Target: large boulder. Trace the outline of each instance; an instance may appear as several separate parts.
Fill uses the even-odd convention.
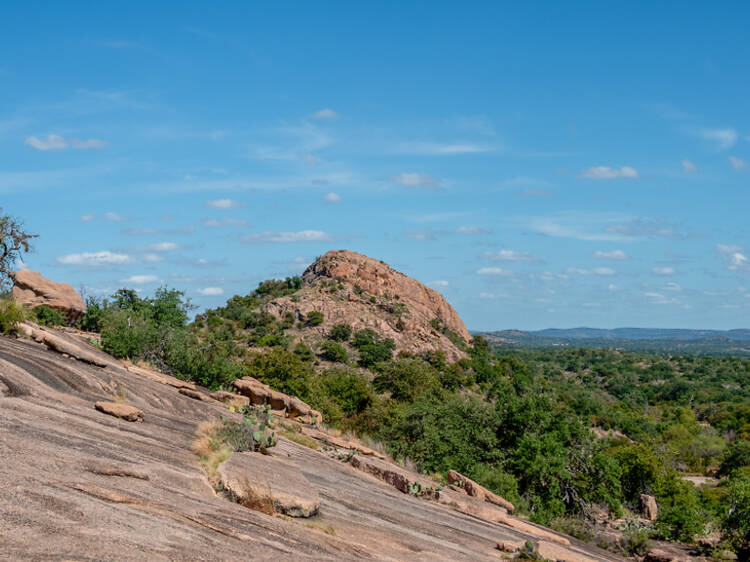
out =
[[[69,321],[74,322],[81,319],[86,312],[86,306],[82,298],[70,285],[57,283],[45,278],[37,271],[24,269],[13,274],[14,285],[12,291],[13,298],[20,304],[34,308],[44,305],[59,311],[67,317]]]
[[[285,411],[287,416],[292,418],[296,418],[306,423],[318,423],[322,422],[322,414],[309,406],[298,398],[273,390],[267,385],[250,376],[246,376],[236,380],[232,383],[235,389],[242,395],[249,398],[250,403],[258,405],[266,404],[270,404],[273,410],[278,411]]]
[[[248,507],[264,511],[268,508],[291,517],[310,517],[316,514],[320,507],[320,496],[295,464],[282,458],[268,456],[257,453],[235,453],[218,468],[223,486],[234,495],[238,502]]]
[[[447,475],[450,484],[454,486],[462,488],[469,496],[476,497],[481,500],[489,502],[502,507],[512,514],[514,511],[514,505],[500,496],[488,490],[474,481],[454,470],[449,470]]]

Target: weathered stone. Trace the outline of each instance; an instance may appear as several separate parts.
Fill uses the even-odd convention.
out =
[[[689,559],[680,553],[663,548],[655,548],[648,551],[643,559],[643,562],[687,562]]]
[[[597,560],[554,543],[546,541],[540,541],[537,545],[537,550],[540,556],[544,559],[559,562],[597,562]]]
[[[196,390],[191,389],[187,388],[181,388],[177,391],[183,395],[196,400],[209,400],[208,396]]]
[[[640,496],[641,510],[643,517],[651,521],[655,521],[658,517],[658,509],[655,497],[651,495],[641,494]]]
[[[514,505],[498,495],[493,493],[469,478],[453,470],[448,470],[448,481],[453,485],[459,484],[465,491],[469,495],[500,506],[507,510],[511,515],[514,511]]]
[[[82,298],[70,285],[53,282],[45,278],[37,271],[25,269],[13,274],[14,285],[12,292],[14,299],[19,303],[34,308],[44,305],[57,310],[67,317],[69,321],[73,322],[82,318],[86,312],[86,306]]]
[[[130,422],[143,422],[143,413],[136,407],[120,403],[100,401],[95,403],[96,410],[109,415],[117,417]]]
[[[240,503],[258,503],[268,497],[276,511],[292,517],[310,517],[316,514],[320,507],[320,496],[296,465],[281,458],[268,456],[257,453],[233,453],[229,459],[219,467],[219,471],[224,487],[235,495]]]
[[[297,398],[274,390],[252,377],[247,376],[236,380],[232,383],[235,389],[242,395],[248,397],[250,402],[257,405],[266,404],[270,404],[273,410],[285,410],[288,417],[293,418],[298,418],[302,421],[309,423],[318,423],[322,422],[322,414]]]
[[[497,542],[496,548],[502,552],[513,553],[517,552],[524,546],[524,542],[520,541],[511,541],[505,540]]]
[[[222,402],[228,405],[234,405],[238,407],[246,406],[250,404],[250,399],[246,396],[230,392],[224,391],[216,391],[211,393],[211,397],[218,401]]]
[[[443,351],[450,362],[467,356],[446,334],[451,332],[468,343],[471,336],[455,310],[438,292],[391,268],[384,262],[347,250],[331,250],[311,264],[302,275],[304,287],[292,296],[277,298],[263,305],[262,310],[282,319],[289,315],[301,321],[314,311],[323,314],[324,324],[309,329],[324,336],[333,324],[346,323],[356,330],[371,328],[383,337],[393,339],[397,350],[420,354],[430,350]]]

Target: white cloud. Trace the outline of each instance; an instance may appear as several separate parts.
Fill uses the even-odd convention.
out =
[[[662,290],[678,292],[682,290],[682,287],[677,283],[673,282],[669,282],[665,285],[667,286],[662,287]]]
[[[495,300],[499,299],[506,298],[506,295],[492,293],[482,292],[479,294],[479,298],[485,300]]]
[[[471,235],[488,234],[490,231],[484,228],[475,226],[460,226],[456,228],[456,233],[466,235]]]
[[[302,156],[303,161],[311,165],[317,165],[319,162],[318,158],[315,155],[311,154],[306,154]]]
[[[451,143],[445,144],[441,143],[419,142],[409,142],[396,145],[395,152],[399,154],[409,154],[431,156],[471,154],[491,152],[497,149],[492,146],[469,143]]]
[[[741,270],[750,269],[750,261],[744,252],[743,246],[718,244],[716,247],[720,255],[728,264],[729,270]]]
[[[129,277],[121,280],[121,283],[130,284],[136,284],[138,285],[143,284],[154,283],[159,282],[159,278],[154,275],[133,275]]]
[[[304,230],[296,232],[277,232],[267,231],[260,234],[251,235],[247,235],[240,238],[241,242],[254,244],[259,243],[284,243],[307,242],[328,242],[333,240],[332,236],[324,231],[316,230]]]
[[[438,189],[441,181],[428,175],[416,173],[407,173],[405,172],[397,176],[389,177],[390,181],[409,187],[420,187],[432,189]]]
[[[735,170],[739,170],[744,169],[747,165],[747,163],[742,159],[738,157],[731,155],[733,156],[729,156],[729,161],[731,165]]]
[[[736,144],[738,137],[737,131],[732,128],[728,128],[724,129],[701,129],[695,133],[698,137],[716,144],[719,149],[722,150],[728,149]]]
[[[38,150],[46,151],[49,150],[61,150],[69,147],[67,142],[62,136],[51,134],[44,139],[40,139],[34,136],[27,137],[24,143]]]
[[[650,300],[651,304],[675,304],[679,303],[679,300],[673,297],[667,297],[659,293],[651,292],[647,292],[643,295]]]
[[[165,252],[178,250],[181,247],[177,243],[171,242],[161,242],[152,244],[147,247],[150,251],[157,252]]]
[[[218,296],[224,293],[223,289],[219,287],[208,287],[197,290],[200,295],[207,296]]]
[[[226,198],[224,199],[219,199],[206,201],[205,205],[210,208],[223,209],[231,209],[242,208],[246,206],[244,203],[230,199]]]
[[[95,217],[95,216],[96,215],[92,214],[81,215],[80,220],[82,222],[88,222],[92,221]]]
[[[331,120],[339,118],[339,114],[335,111],[331,109],[327,108],[326,109],[322,109],[315,112],[309,115],[310,118],[322,120]]]
[[[491,261],[501,261],[518,262],[522,261],[531,262],[537,262],[540,260],[531,254],[526,252],[521,252],[513,250],[502,249],[496,252],[485,252],[480,256]]]
[[[324,195],[324,201],[327,203],[332,204],[336,204],[341,203],[342,199],[340,195],[334,192],[329,192]]]
[[[119,265],[126,264],[134,260],[127,254],[115,253],[107,250],[105,251],[86,253],[75,253],[57,257],[57,262],[63,265],[82,266],[89,267]]]
[[[596,166],[584,170],[578,175],[583,178],[601,180],[622,178],[629,179],[635,179],[639,177],[638,171],[629,166],[623,166],[619,169],[606,166]]]
[[[580,268],[570,267],[565,270],[567,274],[576,275],[588,275],[611,276],[616,274],[616,272],[614,269],[606,267],[597,267],[589,270]]]
[[[109,211],[111,212],[105,212],[105,219],[112,222],[122,222],[126,219],[125,218],[117,213]]]
[[[226,218],[216,219],[217,218],[209,219],[204,219],[200,222],[203,226],[212,228],[225,227],[231,226],[232,227],[249,227],[250,223],[246,220],[227,217]]]
[[[158,254],[152,253],[147,253],[142,257],[142,261],[146,262],[147,263],[157,263],[162,262],[164,261],[164,257]]]
[[[625,252],[621,250],[615,250],[611,251],[595,251],[592,256],[596,259],[609,260],[615,260],[620,261],[627,260],[629,256]]]
[[[697,166],[691,161],[687,159],[683,159],[681,162],[682,167],[685,172],[689,174],[693,174],[697,172]]]
[[[608,286],[608,290],[613,291],[614,291],[618,290],[618,286],[614,284],[609,284]]]
[[[440,287],[444,288],[449,286],[449,282],[446,280],[437,280],[430,283],[430,285],[434,287]]]
[[[53,150],[62,150],[71,147],[75,149],[103,148],[109,145],[107,142],[99,139],[94,139],[82,140],[73,138],[69,141],[58,135],[50,134],[45,138],[41,139],[35,136],[31,136],[25,139],[25,144],[42,151]]]
[[[675,272],[674,268],[670,267],[654,267],[651,271],[654,275],[665,276],[669,276],[674,274]]]
[[[501,268],[495,267],[485,267],[477,270],[476,274],[480,275],[491,276],[508,276],[512,275],[512,272]]]

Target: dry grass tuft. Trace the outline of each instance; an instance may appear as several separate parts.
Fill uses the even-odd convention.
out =
[[[288,430],[280,432],[282,436],[294,442],[306,447],[316,450],[320,447],[320,443],[316,440],[311,437],[304,434],[298,431],[293,431]]]
[[[273,498],[271,492],[270,486],[267,482],[263,489],[260,489],[256,486],[251,485],[246,478],[242,487],[245,493],[243,497],[238,499],[238,503],[244,507],[270,515],[275,515],[276,511]]]
[[[196,433],[196,438],[191,446],[191,450],[199,456],[202,465],[207,474],[210,483],[215,487],[219,486],[221,482],[218,473],[218,467],[231,456],[232,449],[219,438],[219,433],[222,427],[221,423],[217,421],[204,421],[199,424]]]

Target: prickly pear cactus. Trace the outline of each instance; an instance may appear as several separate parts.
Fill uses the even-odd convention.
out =
[[[276,445],[277,441],[275,434],[271,429],[270,425],[273,421],[273,415],[270,404],[260,406],[247,406],[243,408],[243,418],[245,433],[249,435],[251,444],[251,451],[265,453],[266,450]]]

